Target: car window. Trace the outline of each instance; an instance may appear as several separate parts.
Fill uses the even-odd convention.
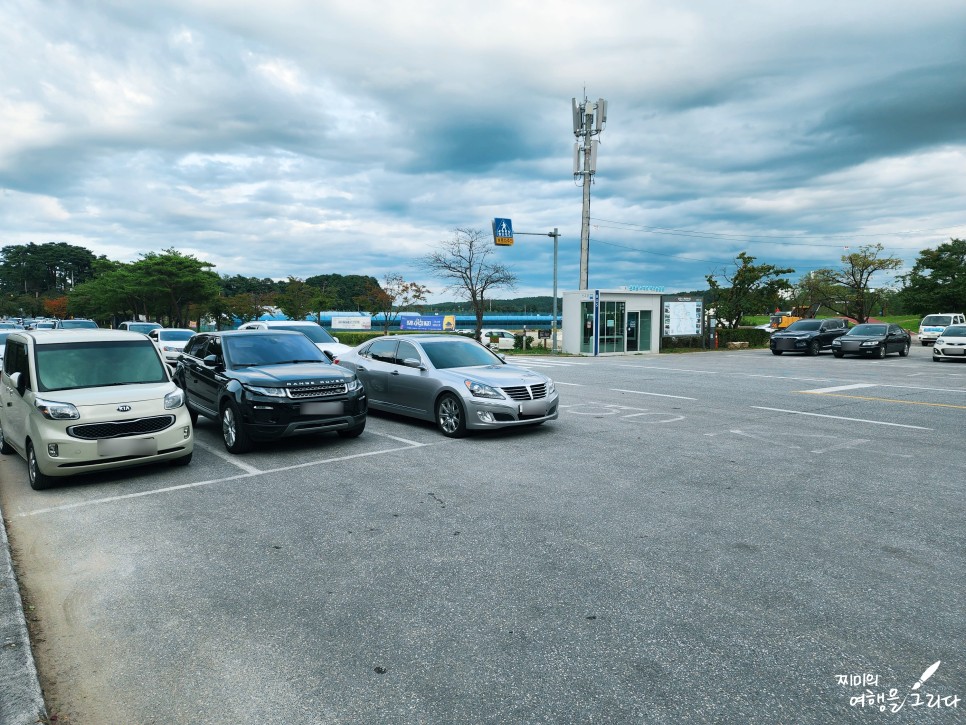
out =
[[[160,341],[187,341],[195,334],[189,330],[157,330],[152,333],[152,336],[157,338]]]
[[[189,342],[184,351],[187,355],[198,358],[203,358],[202,352],[209,338],[209,335],[200,335]]]
[[[148,339],[107,341],[77,342],[37,345],[35,350],[39,391],[50,391],[129,384],[166,382],[168,377],[154,345]]]
[[[285,334],[269,334],[254,333],[228,336],[221,339],[226,366],[232,368],[284,364],[296,362],[329,362],[322,352],[303,335]]]
[[[367,356],[375,360],[387,363],[394,363],[397,340],[377,340],[367,349]]]
[[[329,333],[321,327],[315,324],[308,324],[304,325],[274,325],[269,329],[278,330],[286,330],[300,332],[309,338],[314,343],[319,344],[334,343],[335,341]]]
[[[400,341],[395,355],[395,362],[401,365],[405,359],[411,359],[422,360],[417,349],[413,344],[404,341]]]
[[[921,325],[926,326],[926,325],[935,326],[948,325],[952,323],[952,319],[950,315],[928,315],[922,320]]]
[[[4,372],[8,375],[12,375],[17,372],[21,372],[28,388],[30,388],[29,364],[26,345],[25,343],[14,341],[9,341],[6,348],[6,352],[3,360],[4,366]]]
[[[98,327],[94,321],[90,320],[63,320],[59,326],[63,329],[97,329]]]
[[[966,337],[966,326],[948,326],[943,333],[943,337]]]
[[[425,341],[421,346],[435,368],[440,369],[459,367],[488,366],[502,363],[501,359],[485,347],[474,342],[466,342],[454,340]]]

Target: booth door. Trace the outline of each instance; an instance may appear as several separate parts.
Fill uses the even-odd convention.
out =
[[[628,311],[627,317],[626,352],[635,352],[639,351],[638,342],[639,319],[640,313],[636,311]]]

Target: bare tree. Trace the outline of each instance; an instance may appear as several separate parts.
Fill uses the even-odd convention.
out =
[[[446,289],[469,301],[475,314],[476,320],[475,338],[479,340],[481,336],[486,293],[495,288],[516,289],[517,277],[504,265],[490,259],[496,249],[483,230],[457,228],[451,240],[441,242],[441,247],[420,260],[433,275],[447,282]]]
[[[882,304],[883,291],[871,287],[871,279],[876,273],[893,271],[900,268],[903,263],[901,258],[880,256],[885,248],[879,243],[860,247],[859,251],[841,256],[843,266],[839,269],[828,268],[815,270],[812,275],[815,292],[819,294],[823,305],[837,314],[854,318],[859,323],[867,322],[873,311]]]

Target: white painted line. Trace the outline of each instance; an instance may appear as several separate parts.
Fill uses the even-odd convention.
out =
[[[387,434],[374,431],[366,431],[373,435],[384,437],[402,443],[407,444],[414,447],[421,447],[427,444],[425,444],[413,441],[399,437]]]
[[[876,385],[874,384],[859,383],[861,384],[857,384],[843,385],[820,389],[816,389],[804,391],[799,391],[803,393],[818,394],[838,392],[846,390],[853,390],[872,387],[876,387]]]
[[[255,474],[262,473],[262,471],[244,462],[236,455],[230,454],[225,450],[207,444],[195,439],[194,445],[245,471],[250,474]]]
[[[719,374],[719,371],[714,371],[690,369],[685,369],[660,366],[636,365],[617,365],[617,367],[640,369],[646,369],[659,370],[669,372],[686,372],[704,374]]]
[[[831,379],[827,378],[806,378],[781,375],[748,374],[745,373],[735,373],[736,376],[750,377],[755,378],[764,378],[788,380],[793,381],[816,382],[830,382]]]
[[[837,416],[790,410],[772,408],[755,406],[750,406],[754,409],[815,417],[825,418],[853,422],[857,422],[896,427],[911,429],[931,431],[932,428],[887,422],[859,419]]]
[[[611,391],[642,395],[677,399],[690,400],[694,401],[697,400],[696,398],[665,394],[660,394],[648,392],[623,389],[610,389]]]
[[[583,384],[579,384],[573,383],[562,382],[558,380],[554,380],[554,384],[555,386],[560,385],[568,386],[581,387],[584,385]]]
[[[16,518],[24,518],[47,513],[51,513],[98,505],[142,497],[155,495],[233,481],[277,472],[322,465],[354,459],[400,452],[427,445],[419,444],[415,446],[408,446],[350,455],[316,461],[290,466],[198,482],[149,490],[140,492],[96,499],[29,511],[16,514]]]

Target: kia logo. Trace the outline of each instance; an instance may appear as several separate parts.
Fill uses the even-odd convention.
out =
[[[117,407],[117,411],[120,412],[128,412],[132,409],[130,405],[123,404],[125,405],[120,405]]]

